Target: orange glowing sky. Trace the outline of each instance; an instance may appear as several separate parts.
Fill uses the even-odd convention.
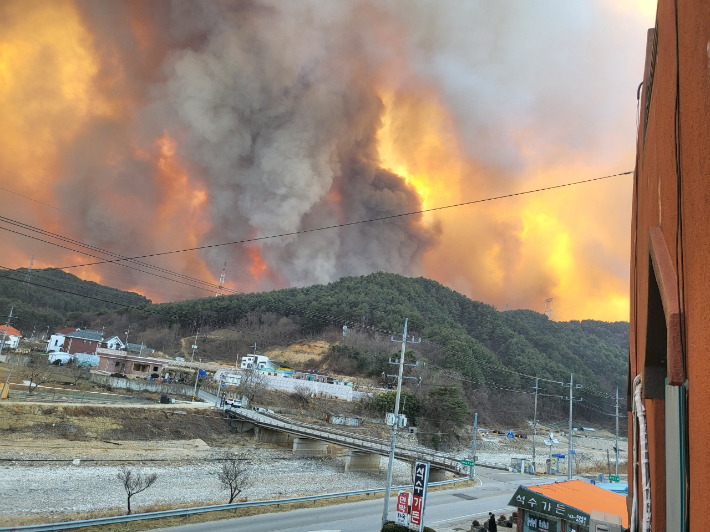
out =
[[[125,255],[142,255],[287,230],[278,224],[249,225],[259,218],[259,205],[233,214],[228,205],[242,202],[219,170],[220,152],[197,158],[195,134],[183,125],[197,109],[189,98],[178,119],[164,120],[158,103],[176,99],[168,74],[195,60],[202,44],[183,36],[191,51],[171,52],[171,38],[161,25],[163,3],[154,11],[137,1],[103,3],[129,22],[112,40],[105,37],[100,23],[112,24],[113,18],[93,5],[89,14],[71,0],[29,2],[10,0],[0,6],[0,214]],[[635,89],[642,72],[646,28],[654,26],[655,0],[607,0],[589,8],[610,33],[602,35],[585,28],[589,56],[578,59],[580,71],[598,68],[607,75],[632,70],[622,86],[605,82],[582,89],[566,79],[573,74],[553,68],[572,64],[567,57],[554,58],[536,73],[538,57],[520,57],[457,26],[453,13],[428,22],[432,4],[402,15],[394,0],[387,8],[363,0],[352,13],[372,23],[373,50],[358,41],[363,57],[339,62],[317,49],[318,38],[285,33],[270,38],[295,54],[323,59],[331,72],[353,77],[382,102],[376,120],[376,155],[382,167],[400,176],[416,191],[425,209],[633,170],[634,154]],[[421,274],[498,308],[528,308],[543,312],[546,298],[554,298],[552,319],[627,320],[631,176],[624,176],[597,183],[425,214],[416,224],[433,239],[421,256]],[[223,261],[228,261],[228,287],[245,291],[279,288],[289,284],[274,255],[259,244],[225,250],[164,256],[151,263],[216,284]],[[211,294],[212,288],[199,291],[145,277],[116,266],[109,268],[82,267],[68,271],[87,279],[141,292],[159,302]],[[25,267],[34,255],[36,268],[80,264],[96,260],[0,230],[3,267]],[[303,225],[314,215],[343,223],[343,181],[334,176],[326,186],[319,182],[313,206],[299,214]],[[460,73],[442,58],[456,58],[455,49],[468,46],[483,59],[471,59],[471,72]],[[496,104],[471,111],[453,80],[471,84],[472,109],[478,94]],[[594,125],[577,122],[580,105],[606,110]],[[339,17],[330,7],[314,25],[313,35]],[[199,130],[208,139],[223,118],[217,114]],[[498,135],[515,155],[515,162],[496,152]],[[324,89],[323,108],[337,108],[340,102]],[[524,80],[534,78],[538,97],[532,104]],[[313,157],[327,167],[336,147]],[[270,65],[262,65],[274,84],[291,72],[270,73]],[[597,54],[595,39],[605,40],[610,55]],[[606,64],[616,55],[629,62],[608,69]],[[501,65],[482,67],[487,54]],[[590,129],[571,141],[568,131]],[[439,71],[450,77],[450,86],[436,77]],[[324,126],[311,115],[315,131]],[[304,39],[291,48],[287,39]],[[354,38],[338,53],[347,54]],[[280,185],[268,182],[269,190],[279,190]],[[284,9],[298,11],[298,1]],[[304,133],[300,145],[313,141]]]

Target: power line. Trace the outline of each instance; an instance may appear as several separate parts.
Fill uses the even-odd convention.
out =
[[[545,187],[520,192],[512,193],[465,202],[460,203],[385,216],[345,223],[266,236],[250,238],[241,240],[168,251],[135,256],[124,259],[112,260],[61,267],[57,269],[65,269],[89,266],[126,260],[133,260],[200,250],[248,243],[327,230],[404,217],[476,204],[488,202],[536,193],[604,180],[615,177],[633,174],[633,170],[621,173]]]
[[[213,292],[217,290],[234,294],[239,294],[243,292],[219,285],[213,282],[207,281],[177,272],[145,262],[135,260],[117,253],[84,243],[80,241],[15,220],[0,216],[0,222],[38,233],[58,240],[134,263],[141,266],[196,283],[204,285],[205,286],[196,286],[169,278],[128,265],[119,261],[103,261],[95,264],[112,263],[137,271],[208,292]],[[96,258],[101,257],[52,242],[3,227],[0,227],[2,230],[64,249]],[[251,281],[255,280],[254,276],[241,275],[238,271],[232,271],[232,275]],[[62,270],[81,265],[62,268],[48,268],[45,270]]]
[[[11,190],[4,187],[0,187],[0,190],[10,193],[28,200],[39,204],[56,210],[62,212],[67,212],[53,205],[45,203],[25,195],[16,192]]]
[[[101,253],[109,255],[125,260],[130,261],[145,267],[194,282],[206,285],[207,288],[184,283],[179,283],[209,292],[213,292],[219,285],[143,262],[137,261],[113,252],[89,245],[73,239],[54,233],[14,220],[0,216],[0,222],[42,234],[49,237]],[[81,254],[96,258],[101,258],[101,257],[79,250],[72,248],[4,227],[0,227],[0,229],[25,237]],[[177,282],[181,282],[176,280],[165,277],[155,273],[146,271],[117,261],[111,261],[123,267],[129,268],[137,271],[172,281]],[[225,291],[238,292],[225,287]],[[66,268],[48,268],[60,270]]]
[[[145,312],[145,309],[132,305],[123,304],[108,300],[74,292],[40,284],[35,282],[28,282],[28,284],[45,288],[59,292],[65,293],[99,301],[122,307],[136,309]],[[21,279],[17,279],[6,275],[7,276],[0,276],[0,278],[3,278],[21,283],[25,282]],[[16,270],[0,265],[0,269],[13,272]]]

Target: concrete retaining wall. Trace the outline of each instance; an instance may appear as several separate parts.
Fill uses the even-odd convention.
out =
[[[299,388],[308,388],[312,395],[319,395],[330,396],[349,401],[367,396],[367,394],[355,391],[349,386],[325,383],[309,381],[299,379],[265,376],[265,385],[270,388],[288,392],[293,392]]]
[[[143,380],[113,377],[99,374],[91,374],[88,379],[95,383],[104,385],[119,389],[128,389],[136,391],[146,391],[158,393],[166,393],[176,395],[192,396],[193,386],[180,384]]]

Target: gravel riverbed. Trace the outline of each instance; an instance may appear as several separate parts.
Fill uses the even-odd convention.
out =
[[[6,462],[0,469],[2,481],[2,495],[0,499],[0,515],[6,518],[25,516],[33,516],[120,509],[125,508],[126,500],[124,488],[117,477],[121,465],[93,465],[89,463],[29,466],[24,464]],[[250,459],[252,485],[241,494],[240,498],[255,499],[282,498],[306,494],[339,492],[364,489],[382,488],[386,485],[387,458],[381,459],[380,474],[344,473],[344,457],[296,458],[267,452]],[[226,492],[220,487],[217,475],[220,466],[215,462],[206,461],[198,463],[181,463],[173,465],[130,464],[131,468],[142,473],[156,473],[158,478],[154,485],[132,498],[132,506],[135,511],[157,504],[180,504],[227,503]],[[409,463],[395,461],[393,485],[407,484],[412,477]]]

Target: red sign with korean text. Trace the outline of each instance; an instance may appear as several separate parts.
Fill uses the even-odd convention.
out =
[[[410,520],[410,525],[420,525],[422,517],[423,509],[423,500],[421,496],[413,495],[412,506]]]
[[[398,493],[397,506],[397,512],[408,513],[409,501],[410,493],[402,491]]]

